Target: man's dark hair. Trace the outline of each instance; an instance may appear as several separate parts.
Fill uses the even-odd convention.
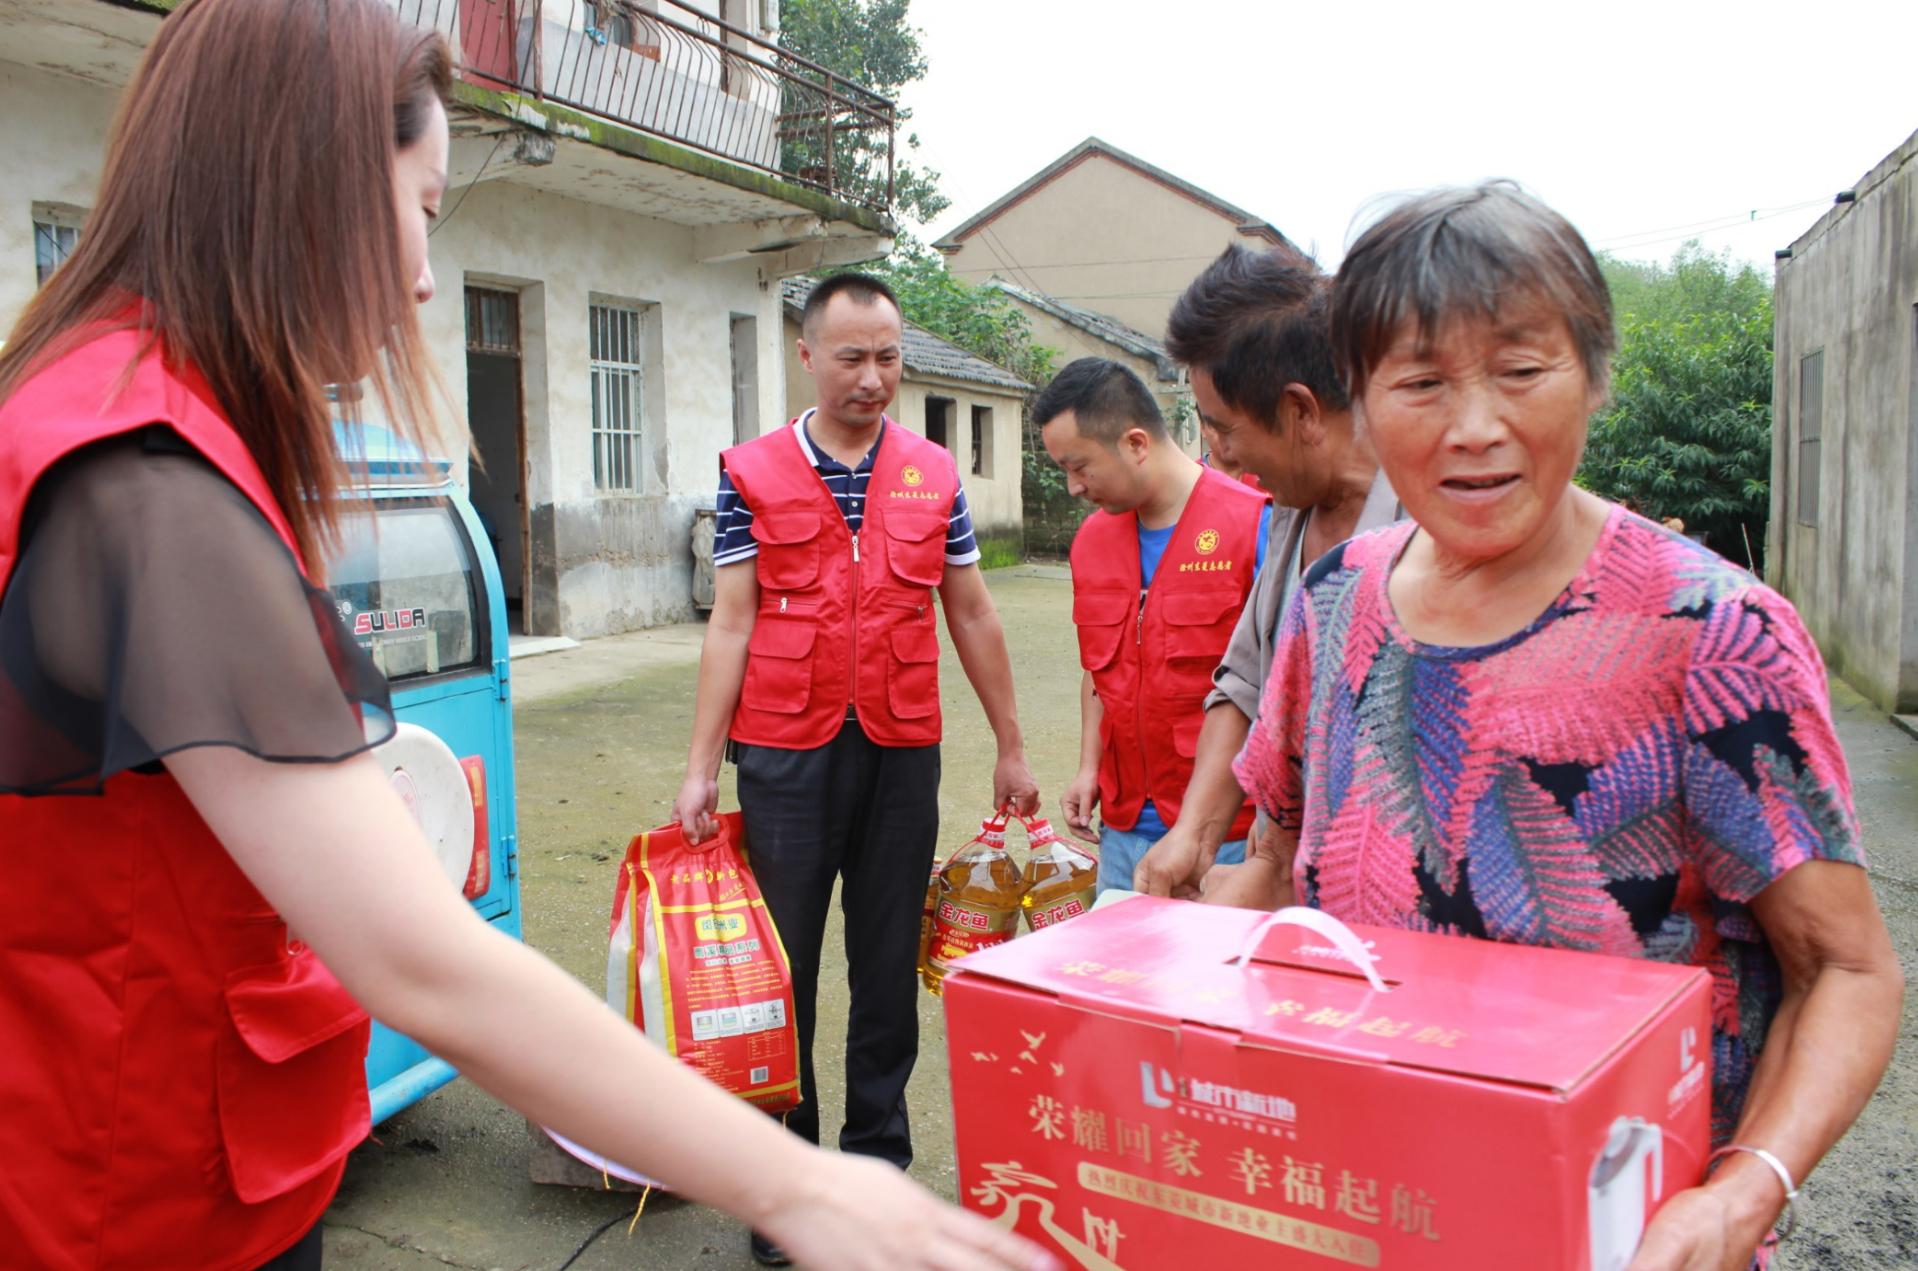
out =
[[[843,294],[856,303],[867,307],[882,299],[886,300],[903,319],[903,310],[893,290],[882,280],[864,273],[850,272],[831,276],[815,284],[804,303],[801,316],[802,332],[809,336],[814,332],[818,320],[834,297]]]
[[[1568,220],[1509,181],[1492,181],[1469,187],[1442,189],[1408,199],[1394,207],[1360,236],[1343,263],[1331,320],[1331,337],[1341,372],[1352,395],[1363,394],[1366,381],[1408,322],[1420,344],[1429,344],[1445,324],[1458,318],[1496,323],[1517,316],[1529,306],[1541,306],[1565,321],[1591,386],[1607,388],[1616,335],[1608,284],[1587,244]]]
[[[1208,372],[1222,401],[1247,413],[1269,430],[1277,429],[1280,405],[1287,385],[1297,383],[1310,390],[1326,410],[1345,410],[1350,400],[1334,367],[1329,332],[1330,282],[1308,256],[1286,246],[1258,252],[1233,243],[1197,277],[1175,303],[1168,320],[1166,347],[1176,361]]]
[[[1065,411],[1073,412],[1078,433],[1113,448],[1129,428],[1140,427],[1156,441],[1169,441],[1170,434],[1158,404],[1139,376],[1119,362],[1095,357],[1083,357],[1065,366],[1040,393],[1032,408],[1033,423],[1041,429]]]

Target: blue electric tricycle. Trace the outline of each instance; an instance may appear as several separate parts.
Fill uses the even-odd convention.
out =
[[[497,563],[476,511],[443,460],[428,461],[385,429],[367,426],[339,430],[343,452],[365,486],[342,522],[344,549],[329,570],[330,589],[344,623],[390,681],[397,734],[373,752],[416,817],[449,876],[485,920],[516,938],[521,936],[507,609]],[[366,1061],[373,1120],[376,1124],[453,1079],[457,1071],[417,1043],[375,1023]]]

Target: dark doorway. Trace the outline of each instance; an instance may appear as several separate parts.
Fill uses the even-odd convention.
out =
[[[478,462],[471,471],[470,495],[496,555],[514,632],[527,633],[525,601],[530,528],[525,505],[525,436],[523,411],[519,295],[514,291],[468,285],[466,292],[468,422]]]
[[[925,433],[928,440],[951,449],[953,419],[956,412],[956,402],[951,398],[928,397],[926,404]]]

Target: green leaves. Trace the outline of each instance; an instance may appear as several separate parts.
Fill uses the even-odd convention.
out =
[[[780,0],[781,43],[784,48],[895,102],[902,88],[925,77],[929,65],[919,42],[920,32],[906,23],[909,0]],[[885,195],[887,138],[876,130],[850,130],[835,134],[832,159],[833,171],[877,200]],[[893,209],[924,225],[951,205],[937,189],[939,173],[909,162],[894,153]],[[816,142],[810,138],[788,143],[789,171],[822,164],[824,156],[809,153]],[[915,151],[919,144],[916,133],[900,139],[904,150]],[[901,108],[895,114],[899,125],[910,119],[911,111]]]
[[[1771,465],[1772,303],[1769,282],[1749,265],[1734,272],[1727,256],[1708,255],[1694,241],[1679,249],[1670,267],[1601,257],[1619,314],[1620,348],[1614,359],[1611,399],[1593,419],[1578,484],[1610,499],[1633,502],[1652,519],[1676,517],[1720,553],[1744,565],[1748,537],[1754,565],[1762,568],[1763,533],[1769,514],[1769,477]]]

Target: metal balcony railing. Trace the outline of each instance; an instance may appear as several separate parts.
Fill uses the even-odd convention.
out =
[[[881,212],[888,210],[893,199],[895,108],[891,101],[762,37],[681,0],[389,0],[403,18],[446,36],[462,79],[482,87],[521,93],[576,109]]]

